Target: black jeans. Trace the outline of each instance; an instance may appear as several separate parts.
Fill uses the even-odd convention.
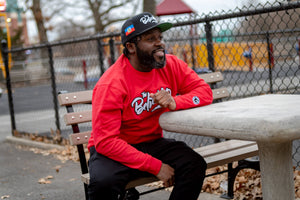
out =
[[[165,163],[171,165],[175,170],[175,182],[174,187],[169,199],[172,200],[181,200],[185,199],[190,200],[196,200],[200,193],[205,176],[205,172],[207,167],[206,163],[202,156],[201,156],[189,147],[183,142],[176,141],[172,139],[161,138],[152,142],[143,143],[132,145],[139,150],[149,154]],[[123,193],[126,185],[131,180],[141,175],[150,174],[134,169],[132,169],[118,162],[112,160],[96,152],[94,146],[91,149],[91,156],[89,161],[90,183],[88,189],[90,200],[117,200],[119,195]]]

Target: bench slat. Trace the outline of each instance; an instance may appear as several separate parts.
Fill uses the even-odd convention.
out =
[[[154,176],[150,176],[148,177],[144,177],[138,178],[134,180],[131,181],[127,184],[125,189],[127,189],[142,185],[143,185],[154,182],[158,181],[160,180],[156,177]],[[82,174],[81,177],[82,182],[88,185],[90,181],[90,177],[89,173],[85,173],[87,174]]]
[[[83,132],[74,134],[70,134],[69,136],[70,144],[74,146],[77,145],[83,144],[87,144],[91,135],[91,131],[86,131],[88,132]]]
[[[78,112],[68,113],[64,115],[64,120],[66,124],[66,125],[70,125],[83,123],[90,122],[92,119],[92,111],[90,110],[86,110],[88,111],[82,111]]]
[[[92,90],[86,90],[88,91],[71,92],[73,93],[60,94],[58,95],[58,99],[60,106],[64,106],[76,104],[80,104],[91,103],[92,97]]]
[[[229,92],[228,92],[227,88],[220,88],[216,89],[212,89],[213,95],[213,99],[215,100],[224,98],[229,96]]]
[[[81,181],[86,184],[89,185],[90,177],[89,173],[85,173],[87,174],[82,174],[81,177]]]
[[[159,181],[159,179],[153,175],[153,176],[139,178],[131,181],[126,185],[126,189],[132,188],[138,186],[148,184],[154,182]]]
[[[232,162],[241,160],[255,156],[259,155],[258,154],[258,149],[257,145],[253,145],[251,146],[242,148],[230,151],[216,155],[212,156],[204,157],[207,163],[207,168],[210,168],[223,165],[228,163],[232,163]]]
[[[219,82],[223,80],[223,76],[221,72],[211,72],[213,73],[201,74],[198,76],[203,79],[205,82],[209,84]]]
[[[194,149],[196,152],[203,156],[211,156],[229,151],[231,151],[237,149],[242,148],[253,145],[255,145],[257,144],[253,141],[234,140],[229,140],[227,141],[221,142],[219,143],[211,144]]]

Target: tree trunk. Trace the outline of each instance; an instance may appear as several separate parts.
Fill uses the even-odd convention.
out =
[[[40,4],[40,0],[33,0],[33,4],[31,8],[37,27],[40,43],[43,43],[48,42],[47,31],[44,24],[44,20],[43,15]]]
[[[39,42],[42,43],[46,43],[48,42],[47,31],[44,24],[44,19],[40,4],[40,1],[42,0],[33,0],[33,4],[31,8],[37,27],[39,38]],[[49,74],[49,67],[48,62],[45,62],[46,58],[47,60],[49,56],[48,53],[48,49],[46,48],[42,48],[40,54],[41,52],[41,58],[42,66],[45,70],[46,68],[46,72],[41,71],[38,75],[34,75],[37,77],[42,79],[42,77],[46,77],[44,73]],[[38,71],[38,67],[37,70],[35,71]]]
[[[156,4],[155,0],[144,0],[143,3],[143,11],[145,12],[149,12],[153,14],[154,15],[156,15]]]

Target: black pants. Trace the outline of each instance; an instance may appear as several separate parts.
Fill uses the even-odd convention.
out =
[[[168,164],[175,169],[175,182],[173,190],[170,196],[170,200],[181,200],[185,199],[190,200],[196,200],[200,193],[205,176],[205,172],[207,167],[205,160],[197,153],[189,147],[183,142],[176,141],[172,139],[161,138],[152,142],[133,145],[134,147],[143,152],[147,153],[160,160],[164,163]],[[91,156],[89,161],[90,183],[88,189],[90,200],[114,200],[118,199],[118,196],[124,192],[125,187],[129,181],[139,176],[147,174],[148,173],[133,169],[132,169],[108,158],[96,152],[94,146],[91,149]]]

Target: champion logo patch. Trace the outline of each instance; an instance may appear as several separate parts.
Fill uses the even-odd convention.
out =
[[[133,32],[135,31],[134,25],[133,24],[129,26],[125,29],[125,35],[127,36]]]
[[[200,101],[199,97],[195,96],[193,98],[193,102],[196,106],[197,105],[201,102]]]

